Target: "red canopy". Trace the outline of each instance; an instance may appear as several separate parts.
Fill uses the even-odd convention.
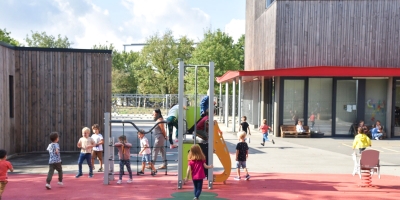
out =
[[[284,76],[289,77],[393,77],[400,76],[400,68],[358,67],[331,66],[316,66],[312,67],[306,67],[292,68],[278,69],[266,70],[246,71],[241,70],[237,71],[228,71],[220,77],[216,78],[218,83],[226,82],[230,82],[235,79],[239,77],[243,77],[242,80],[255,80],[259,77],[272,77],[276,76],[280,77]]]

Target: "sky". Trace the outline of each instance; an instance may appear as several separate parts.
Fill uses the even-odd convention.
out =
[[[123,50],[123,44],[144,43],[148,37],[157,33],[161,35],[167,30],[171,30],[176,39],[182,36],[187,36],[197,42],[203,39],[204,32],[209,29],[214,30],[220,29],[236,40],[245,32],[245,0],[0,0],[0,29],[5,29],[11,33],[11,37],[23,43],[25,38],[33,32],[45,32],[50,35],[59,35],[68,37],[69,41],[73,42],[72,48],[89,49],[96,44],[112,44],[119,50]],[[128,46],[126,50],[137,50]]]

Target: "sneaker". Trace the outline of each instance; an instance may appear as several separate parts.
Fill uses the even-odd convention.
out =
[[[235,177],[234,180],[240,180],[242,178],[240,177]]]
[[[60,186],[63,186],[63,182],[58,182],[59,187]]]
[[[89,174],[88,177],[91,178],[93,177],[93,174]]]
[[[275,144],[274,140],[273,139],[271,140],[273,144]]]
[[[48,189],[52,189],[51,188],[50,184],[46,184],[46,188]]]
[[[194,197],[193,200],[198,200],[198,198],[196,197]]]
[[[166,165],[163,165],[158,168],[159,169],[166,169],[167,168]]]
[[[264,146],[264,143],[261,143],[262,146]]]
[[[177,147],[176,145],[172,144],[170,145],[170,149],[173,149]]]
[[[103,168],[101,168],[97,171],[99,172],[103,172]]]
[[[144,172],[142,171],[140,171],[136,174],[140,175],[144,175]]]
[[[377,137],[374,138],[377,140],[379,140],[379,138]]]
[[[157,172],[156,171],[152,171],[151,174],[153,176],[155,176]]]
[[[128,179],[127,183],[132,183],[132,179]]]
[[[84,174],[78,174],[74,177],[78,178]]]
[[[247,181],[250,177],[250,175],[248,173],[245,178]]]
[[[117,183],[117,184],[121,184],[122,182],[122,180],[118,180]]]

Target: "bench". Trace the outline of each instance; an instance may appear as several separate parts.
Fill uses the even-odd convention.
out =
[[[371,129],[374,127],[372,125],[368,125],[366,126],[368,130],[368,131],[369,132],[365,133],[368,137],[372,139]],[[354,124],[352,125],[353,129],[353,135],[356,136],[358,132],[358,124]],[[386,132],[384,130],[384,126],[382,126],[383,132],[382,131],[383,136],[382,134],[382,139],[385,139],[386,137]]]
[[[311,135],[310,131],[309,126],[303,126],[303,127],[305,131],[304,133],[298,133],[296,130],[296,126],[294,125],[281,125],[280,128],[280,133],[282,138],[285,137],[306,137],[310,138],[311,136]]]

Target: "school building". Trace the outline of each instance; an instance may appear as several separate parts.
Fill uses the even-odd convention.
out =
[[[232,103],[232,110],[238,109],[238,113],[231,122],[238,127],[235,121],[245,114],[250,125],[259,126],[262,119],[267,119],[269,125],[274,126],[274,135],[279,137],[279,126],[295,124],[294,119],[302,120],[304,125],[311,125],[309,118],[313,112],[315,116],[314,131],[323,132],[327,136],[351,136],[351,125],[363,119],[368,126],[380,120],[389,138],[400,136],[400,25],[400,1],[381,0],[246,0],[245,71],[229,71],[217,78],[217,82],[225,86],[225,92],[239,88],[239,96]],[[225,121],[227,126],[231,126],[228,121],[226,112]]]

